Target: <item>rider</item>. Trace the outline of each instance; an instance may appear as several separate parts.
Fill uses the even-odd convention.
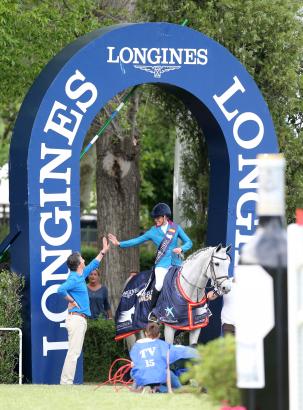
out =
[[[125,248],[139,245],[149,240],[159,247],[155,258],[155,289],[153,290],[151,304],[151,311],[155,306],[163,285],[164,279],[171,265],[172,266],[181,266],[182,262],[180,253],[188,251],[192,246],[192,242],[180,226],[169,219],[171,215],[171,208],[165,203],[157,203],[154,207],[151,213],[152,219],[154,217],[155,225],[139,237],[124,241],[118,241],[115,235],[111,234],[108,235],[109,239],[113,244],[122,248]],[[183,245],[178,247],[178,238],[182,239]]]

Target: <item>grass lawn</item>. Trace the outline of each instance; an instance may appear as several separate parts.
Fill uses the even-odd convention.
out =
[[[69,386],[29,385],[0,385],[0,410],[58,410],[64,409],[79,410],[93,409],[91,410],[111,410],[115,409],[122,410],[171,410],[218,410],[220,406],[213,406],[208,399],[206,395],[197,395],[179,392],[171,395],[167,394],[151,394],[147,393],[141,394],[130,392],[125,388],[116,393],[113,387],[103,386],[96,390],[94,385]]]

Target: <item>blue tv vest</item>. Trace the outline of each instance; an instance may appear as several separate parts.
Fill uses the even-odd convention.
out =
[[[166,383],[167,371],[166,356],[170,346],[165,341],[158,339],[142,339],[142,341],[137,341],[134,345],[130,352],[131,359],[134,364],[131,374],[137,385],[138,386],[144,386],[150,384],[159,384]]]

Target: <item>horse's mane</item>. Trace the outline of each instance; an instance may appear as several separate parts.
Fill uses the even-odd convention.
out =
[[[200,253],[202,252],[206,252],[210,250],[211,249],[213,249],[213,247],[207,247],[205,248],[199,249],[192,254],[188,257],[186,259],[184,262],[184,263],[195,260]]]

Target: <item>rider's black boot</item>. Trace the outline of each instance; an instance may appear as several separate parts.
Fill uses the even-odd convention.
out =
[[[148,316],[148,320],[153,322],[157,322],[158,321],[156,316],[152,313],[153,308],[155,307],[159,296],[161,292],[154,288],[152,294],[150,309],[150,312]]]

